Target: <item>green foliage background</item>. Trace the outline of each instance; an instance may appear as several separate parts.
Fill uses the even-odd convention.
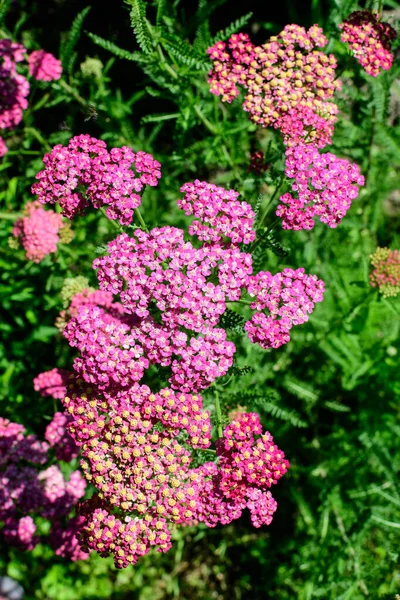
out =
[[[188,223],[175,204],[181,184],[198,177],[237,189],[262,214],[269,208],[264,240],[254,257],[258,268],[274,271],[301,266],[326,281],[327,295],[306,324],[294,329],[290,344],[268,353],[246,342],[241,330],[241,314],[230,313],[225,323],[232,340],[240,344],[234,369],[204,396],[211,406],[216,391],[222,403],[224,419],[238,405],[260,412],[264,424],[291,462],[291,469],[274,491],[279,507],[271,527],[254,530],[247,518],[213,530],[202,527],[176,530],[174,547],[167,555],[151,554],[134,567],[117,572],[110,561],[92,555],[89,561],[73,564],[56,557],[44,544],[25,554],[3,547],[0,551],[0,573],[7,573],[24,584],[27,599],[87,600],[96,598],[179,599],[358,600],[364,598],[394,598],[399,591],[400,463],[399,298],[386,300],[368,286],[369,255],[379,245],[400,248],[400,108],[399,63],[376,79],[366,76],[340,43],[337,24],[359,5],[349,0],[294,2],[287,0],[271,10],[254,1],[245,6],[254,13],[245,15],[225,0],[198,1],[134,0],[109,5],[101,16],[97,2],[37,1],[25,0],[15,3],[0,1],[1,35],[23,42],[29,50],[42,47],[62,58],[64,73],[61,82],[33,84],[22,124],[4,137],[10,150],[0,165],[0,263],[1,275],[0,414],[41,435],[58,404],[33,392],[32,380],[40,371],[71,365],[72,355],[53,323],[62,306],[60,292],[65,276],[85,275],[95,284],[91,263],[115,234],[114,226],[95,211],[73,222],[75,238],[38,265],[25,261],[23,252],[7,247],[13,223],[28,200],[35,173],[42,168],[42,156],[51,147],[83,132],[105,139],[110,146],[125,145],[152,153],[162,164],[163,177],[158,188],[146,190],[141,210],[149,226]],[[247,31],[258,44],[290,22],[308,26],[318,21],[330,38],[329,49],[337,54],[343,87],[337,99],[341,112],[330,151],[359,163],[368,183],[336,231],[318,223],[312,232],[284,232],[274,221],[274,203],[268,205],[283,168],[283,144],[273,131],[256,129],[242,110],[240,99],[226,106],[208,92],[206,47],[236,31]],[[264,150],[269,169],[260,176],[248,172],[250,151]],[[384,1],[384,16],[394,24],[399,17],[396,2]]]

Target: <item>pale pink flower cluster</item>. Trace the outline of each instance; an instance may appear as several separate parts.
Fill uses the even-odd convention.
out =
[[[288,268],[275,275],[268,272],[260,272],[251,278],[247,289],[249,294],[256,299],[251,303],[251,308],[257,311],[245,325],[245,329],[251,341],[258,344],[263,348],[277,348],[286,343],[290,340],[290,330],[294,325],[298,325],[308,321],[308,315],[314,310],[314,304],[323,300],[324,288],[324,283],[315,276],[305,274],[303,268],[294,270]],[[267,308],[269,315],[264,313]]]
[[[8,39],[4,39],[0,41],[0,129],[4,129],[13,128],[21,122],[23,111],[28,107],[27,97],[29,93],[29,84],[25,77],[18,73],[16,69],[16,63],[23,61],[26,50],[22,45],[14,43]],[[0,150],[1,157],[7,152],[7,148],[1,139]]]
[[[50,153],[45,155],[43,161],[46,167],[35,176],[39,181],[32,186],[32,193],[37,195],[41,203],[59,204],[63,214],[70,219],[83,212],[91,203],[96,210],[104,207],[108,217],[113,220],[117,220],[125,226],[132,222],[134,211],[141,203],[140,193],[146,185],[156,186],[160,177],[160,165],[151,155],[141,151],[136,153],[127,147],[107,149],[105,142],[86,135],[72,137],[67,147],[60,145],[55,146]]]
[[[45,439],[54,450],[57,459],[62,461],[69,462],[78,456],[79,450],[67,430],[67,425],[72,421],[70,416],[60,412],[56,412],[53,417],[52,421],[47,426],[44,434]],[[62,397],[64,398],[65,394]]]
[[[38,467],[48,462],[48,455],[49,445],[45,442],[41,442],[33,435],[27,435],[24,426],[0,418],[0,519],[3,523],[0,533],[8,543],[30,551],[40,541],[39,537],[34,535],[36,530],[34,519],[31,515],[37,515],[52,521],[66,517],[76,503],[83,497],[86,487],[86,483],[79,471],[72,471],[68,481],[65,480],[58,466],[54,465],[48,466],[43,470]]]
[[[252,120],[263,127],[271,126],[280,131],[286,144],[295,145],[306,140],[321,148],[330,143],[338,109],[335,103],[329,101],[342,84],[335,78],[336,60],[334,56],[325,54],[315,48],[327,46],[328,41],[321,30],[316,24],[307,31],[298,25],[287,25],[279,35],[271,37],[269,41],[261,46],[254,46],[247,35],[241,33],[232,35],[227,44],[219,41],[207,51],[214,63],[209,79],[211,93],[222,96],[222,101],[231,102],[239,93],[239,86],[243,86],[246,91],[243,107],[245,111],[249,112]]]
[[[20,239],[26,255],[27,259],[37,263],[41,262],[47,255],[57,251],[57,245],[60,240],[59,233],[63,226],[63,220],[61,215],[51,210],[45,210],[38,201],[25,204],[25,214],[27,215],[16,221],[12,231],[14,237]]]
[[[314,217],[319,217],[320,221],[333,228],[339,224],[349,209],[353,200],[357,198],[359,191],[357,186],[364,186],[364,178],[360,173],[359,167],[345,159],[341,159],[330,153],[320,154],[317,148],[311,145],[301,145],[294,147],[289,147],[286,151],[286,160],[285,173],[288,178],[293,179],[292,190],[296,194],[286,193],[280,197],[281,204],[277,206],[276,215],[284,218],[282,223],[283,229],[314,229]]]
[[[192,449],[210,447],[211,429],[209,413],[203,409],[201,396],[172,391],[166,387],[154,395],[147,386],[135,385],[129,390],[100,395],[94,390],[75,389],[64,401],[68,413],[74,417],[69,430],[80,446],[83,458],[82,463],[86,478],[97,487],[98,494],[82,505],[79,512],[84,521],[80,526],[82,549],[95,550],[102,556],[113,555],[116,567],[124,567],[135,562],[153,548],[165,553],[171,546],[171,525],[203,522],[211,527],[219,523],[228,523],[240,517],[244,509],[249,508],[254,525],[270,524],[277,504],[267,489],[285,473],[289,465],[268,432],[256,439],[262,432],[258,416],[244,414],[226,429],[217,449],[218,463],[206,463],[196,468],[192,467]]]
[[[397,34],[394,28],[388,23],[381,21],[378,12],[362,11],[355,11],[342,23],[338,26],[342,30],[341,41],[348,44],[356,59],[369,75],[376,77],[381,73],[381,70],[388,70],[392,67],[393,57],[391,50],[392,41],[396,38]]]
[[[52,370],[40,373],[33,381],[35,391],[37,391],[43,396],[50,396],[56,399],[61,399],[67,394],[67,384],[70,377],[71,373],[63,369],[54,368]]]
[[[42,50],[38,50],[31,53],[28,58],[29,70],[29,74],[37,80],[47,81],[48,82],[60,79],[62,72],[62,66],[61,61],[54,57],[53,55]]]
[[[24,61],[27,55],[27,51],[25,47],[8,39],[1,39],[0,44],[0,129],[14,128],[21,122],[23,113],[28,105],[27,97],[29,93],[30,85],[26,78],[17,72],[16,64]],[[27,58],[30,75],[37,79],[48,81],[60,78],[62,70],[61,62],[52,55],[40,50],[31,53]],[[0,157],[7,153],[7,148],[4,142],[0,137]]]
[[[234,244],[241,243],[248,244],[255,240],[254,220],[256,216],[248,202],[238,202],[239,193],[232,190],[228,190],[203,181],[196,180],[192,183],[187,183],[181,187],[180,191],[184,193],[184,197],[177,202],[178,206],[188,215],[193,215],[199,218],[199,221],[194,221],[189,227],[189,233],[204,241],[218,242],[225,237],[230,238]],[[205,222],[212,226],[201,225]]]
[[[372,287],[377,287],[384,297],[396,297],[400,292],[400,250],[391,250],[388,248],[378,248],[370,257],[373,268],[370,275],[370,283]]]

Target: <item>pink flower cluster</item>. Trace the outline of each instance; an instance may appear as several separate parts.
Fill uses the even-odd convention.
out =
[[[4,39],[0,41],[0,129],[14,128],[22,119],[23,110],[27,109],[28,103],[26,99],[29,92],[29,84],[25,77],[16,72],[16,62],[21,62],[24,58],[25,49],[22,45],[14,43],[8,39]],[[8,151],[2,139],[1,141],[0,155],[2,156]]]
[[[379,75],[382,70],[389,70],[393,62],[393,56],[391,52],[391,44],[397,35],[395,29],[389,24],[381,21],[378,12],[362,11],[355,11],[342,23],[338,26],[342,30],[341,41],[348,44],[356,59],[362,66],[368,74],[375,77]]]
[[[191,466],[193,448],[209,448],[211,436],[211,425],[208,412],[203,410],[201,396],[172,391],[166,387],[154,395],[147,386],[134,385],[130,390],[100,395],[94,390],[77,389],[64,400],[67,411],[73,418],[70,431],[81,448],[83,458],[82,463],[86,478],[97,487],[98,493],[80,507],[80,537],[83,550],[96,550],[102,556],[113,555],[116,567],[124,567],[135,562],[153,548],[165,553],[171,546],[171,525],[203,522],[212,527],[219,523],[228,523],[240,516],[245,508],[249,507],[254,525],[270,524],[276,503],[267,489],[285,473],[289,465],[283,454],[273,443],[271,436],[267,433],[256,439],[262,433],[258,415],[244,414],[226,429],[217,449],[218,464],[209,462],[195,468]]]
[[[317,148],[310,145],[301,145],[287,148],[285,173],[287,177],[293,179],[292,190],[297,194],[286,193],[280,197],[281,204],[277,206],[276,215],[283,218],[282,225],[284,229],[314,229],[314,218],[318,216],[321,222],[326,223],[329,227],[334,228],[339,224],[349,209],[353,200],[357,198],[359,191],[357,186],[364,186],[364,178],[361,174],[358,166],[338,157],[331,153],[320,154]]]
[[[180,191],[186,195],[176,203],[188,215],[193,215],[199,218],[199,221],[194,221],[189,227],[189,233],[204,241],[218,242],[224,237],[230,238],[234,244],[241,243],[248,244],[255,240],[254,220],[256,215],[248,203],[237,201],[239,193],[232,190],[228,190],[206,182],[196,180],[192,183],[187,183],[181,187]],[[201,224],[207,222],[211,227]]]
[[[238,85],[244,86],[246,93],[243,107],[245,111],[249,112],[252,120],[263,127],[272,126],[281,132],[287,145],[295,145],[306,140],[321,148],[330,143],[338,109],[336,105],[329,101],[341,84],[339,80],[335,80],[336,58],[332,55],[326,55],[315,48],[327,46],[328,41],[321,30],[316,24],[307,31],[298,25],[287,25],[279,35],[271,37],[268,43],[261,46],[254,46],[247,35],[241,33],[232,35],[227,44],[219,41],[207,51],[214,63],[209,79],[211,92],[222,97],[222,102],[230,102],[239,95]]]
[[[24,62],[27,52],[25,47],[8,39],[1,39],[0,44],[0,129],[14,128],[21,122],[23,112],[28,106],[27,98],[30,88],[29,83],[25,77],[17,72],[16,63]],[[62,69],[61,62],[52,55],[40,50],[32,52],[28,57],[29,72],[34,78],[49,81],[60,78]],[[0,157],[7,153],[7,148],[3,141],[0,137]]]
[[[56,459],[68,462],[77,457],[79,453],[79,450],[67,430],[67,425],[71,422],[71,418],[67,415],[58,411],[54,415],[52,420],[46,428],[44,437],[49,444],[55,451]]]
[[[308,315],[314,310],[314,303],[323,301],[324,283],[314,275],[305,275],[303,267],[296,270],[287,268],[281,273],[274,275],[268,272],[260,272],[251,278],[248,287],[248,293],[255,298],[250,307],[257,311],[245,325],[245,329],[251,341],[258,344],[263,348],[277,348],[286,343],[290,340],[290,329],[295,325],[302,324],[308,320]],[[269,312],[268,316],[263,312],[266,308]]]
[[[61,399],[67,394],[67,384],[70,377],[71,373],[63,369],[54,368],[52,370],[40,373],[33,381],[35,391],[37,391],[43,396],[50,396],[56,399]]]
[[[76,503],[83,497],[86,487],[86,483],[79,471],[73,471],[70,476],[69,481],[65,480],[58,466],[54,465],[40,470],[39,466],[48,462],[48,455],[49,445],[45,442],[41,442],[33,435],[27,435],[24,426],[0,418],[0,521],[4,522],[0,532],[8,543],[15,545],[23,549],[31,549],[40,541],[39,537],[34,535],[36,531],[36,526],[32,515],[39,515],[54,522],[66,517]]]
[[[13,228],[12,233],[14,237],[20,239],[26,255],[27,259],[37,263],[41,262],[46,255],[57,252],[57,245],[60,240],[59,233],[63,226],[63,220],[61,215],[49,210],[45,210],[38,201],[28,203],[25,207],[26,216],[17,220]]]
[[[141,204],[140,193],[146,185],[156,186],[160,177],[160,164],[149,154],[142,152],[134,153],[129,147],[113,148],[108,152],[105,142],[86,135],[80,135],[71,139],[67,147],[58,144],[44,158],[45,169],[36,174],[38,181],[32,187],[32,193],[37,194],[41,203],[59,204],[63,214],[70,219],[80,213],[91,204],[97,209],[105,207],[107,216],[113,220],[117,220],[125,226],[132,222],[134,210]]]
[[[31,53],[28,58],[29,70],[29,74],[37,80],[47,81],[48,82],[60,79],[62,71],[62,65],[60,60],[56,59],[53,55],[42,50],[38,50]]]
[[[382,248],[378,247],[376,251],[370,256],[372,266],[374,267],[370,275],[370,283],[372,287],[377,287],[384,297],[392,297],[397,296],[400,292],[400,250],[391,250],[388,248]]]

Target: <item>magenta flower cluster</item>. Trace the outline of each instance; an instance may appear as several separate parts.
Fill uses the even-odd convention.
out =
[[[160,177],[160,165],[151,155],[144,152],[134,153],[129,147],[113,148],[108,152],[105,142],[86,135],[80,135],[71,139],[67,147],[58,144],[44,158],[45,169],[36,174],[38,181],[32,187],[32,193],[37,195],[40,203],[59,204],[62,210],[62,214],[70,219],[81,213],[91,204],[97,209],[104,208],[108,217],[113,220],[118,220],[123,226],[132,223],[134,210],[141,204],[140,193],[146,185],[156,186]]]
[[[29,67],[29,74],[37,80],[51,81],[60,78],[62,70],[61,62],[52,55],[41,50],[32,52],[28,57],[26,47],[3,38],[0,42],[0,129],[6,129],[15,128],[22,120],[23,111],[27,108],[28,104],[27,98],[30,88],[28,80],[24,76],[17,72],[16,65],[27,59]],[[0,137],[0,158],[8,151],[4,142]]]
[[[67,394],[67,384],[71,374],[67,370],[55,368],[52,370],[40,373],[33,381],[35,391],[39,392],[43,396],[50,396],[56,399],[61,399]]]
[[[47,81],[48,82],[60,79],[62,72],[62,65],[60,60],[56,59],[53,55],[42,50],[38,50],[31,53],[28,58],[29,70],[29,74],[37,80]]]
[[[188,215],[195,215],[199,220],[192,223],[189,228],[189,233],[204,241],[218,242],[224,237],[230,238],[234,244],[241,243],[248,244],[255,239],[254,221],[255,215],[250,205],[245,202],[238,202],[239,193],[232,190],[226,190],[213,184],[196,180],[192,183],[187,183],[179,190],[186,195],[176,203]],[[208,223],[211,227],[201,224]]]
[[[211,92],[221,97],[223,102],[230,102],[239,95],[239,86],[243,86],[246,92],[243,108],[248,112],[254,122],[264,127],[272,126],[281,132],[286,144],[295,145],[306,140],[321,148],[330,143],[338,109],[330,100],[337,89],[341,87],[340,81],[335,78],[336,60],[333,55],[326,55],[315,48],[327,46],[328,41],[321,30],[316,24],[307,31],[298,25],[287,25],[279,35],[271,37],[269,41],[261,46],[254,46],[247,35],[242,33],[232,35],[227,43],[220,41],[207,51],[214,64],[209,79]]]
[[[68,520],[64,523],[71,510],[85,493],[86,483],[79,471],[73,471],[66,482],[58,466],[54,465],[44,467],[48,461],[49,444],[39,441],[35,435],[27,435],[23,426],[0,417],[0,520],[3,524],[0,533],[7,543],[26,549],[32,549],[42,539],[36,535],[35,515],[51,520],[53,527],[67,531],[69,527]],[[80,551],[76,554],[75,559],[87,558],[87,554]],[[53,539],[55,546],[58,550],[57,538]]]
[[[24,208],[25,216],[15,222],[12,233],[15,238],[19,239],[25,251],[26,258],[36,263],[41,262],[47,255],[57,251],[57,245],[60,240],[59,232],[63,226],[63,217],[51,210],[45,210],[38,201],[26,203]]]
[[[314,310],[314,304],[323,300],[324,290],[324,283],[314,275],[305,275],[303,267],[296,270],[287,268],[281,273],[274,275],[268,272],[260,272],[251,278],[248,287],[248,293],[255,298],[250,307],[257,311],[245,325],[245,329],[253,343],[257,343],[263,348],[277,348],[286,343],[290,340],[290,330],[294,325],[298,325],[308,321],[308,315]],[[268,310],[268,315],[265,314],[264,310]]]
[[[380,74],[382,70],[388,70],[392,67],[393,57],[391,50],[392,41],[396,38],[397,34],[395,29],[388,23],[381,21],[378,13],[367,11],[355,11],[342,23],[338,26],[342,30],[341,41],[348,44],[356,59],[369,75],[376,77]]]
[[[319,217],[320,221],[332,228],[337,227],[349,209],[353,200],[357,198],[359,191],[357,186],[364,186],[364,179],[357,164],[352,164],[345,159],[341,159],[330,153],[320,154],[317,148],[311,145],[300,145],[295,147],[289,147],[286,151],[286,160],[285,173],[288,178],[293,179],[292,190],[296,194],[286,193],[280,197],[281,204],[277,206],[276,215],[283,218],[282,225],[284,229],[313,229],[315,217]]]

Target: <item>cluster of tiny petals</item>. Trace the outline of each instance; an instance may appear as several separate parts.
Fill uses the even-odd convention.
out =
[[[3,521],[3,527],[0,532],[8,543],[26,550],[31,550],[40,540],[39,536],[35,536],[36,526],[30,514],[34,513],[46,519],[64,518],[84,495],[86,487],[86,483],[79,471],[73,471],[66,481],[57,465],[48,466],[44,469],[39,466],[49,462],[48,456],[49,444],[40,441],[33,435],[27,435],[24,426],[0,418],[0,521]]]
[[[35,391],[39,392],[43,396],[50,396],[56,399],[61,399],[67,394],[67,385],[71,374],[69,371],[62,369],[54,368],[52,370],[40,373],[33,381]]]
[[[59,204],[64,215],[71,219],[88,207],[90,203],[97,209],[105,207],[106,213],[110,219],[117,220],[123,225],[128,225],[132,222],[134,211],[141,203],[140,193],[145,185],[156,186],[161,175],[159,163],[149,154],[142,152],[134,153],[129,147],[115,148],[108,151],[105,142],[85,134],[70,139],[67,148],[57,144],[44,158],[45,169],[36,175],[38,182],[32,186],[32,193],[37,194],[41,203]]]
[[[184,184],[179,190],[186,195],[176,203],[187,215],[193,215],[200,219],[189,226],[189,233],[206,242],[217,242],[224,237],[230,238],[234,244],[242,243],[247,244],[255,240],[254,220],[256,215],[248,203],[238,201],[239,193],[204,181],[195,180],[194,182]],[[208,223],[210,227],[201,224]]]
[[[180,359],[172,361],[172,369],[173,375],[170,380],[172,387],[187,392],[195,391],[208,388],[214,380],[225,375],[233,363],[233,356],[236,350],[234,343],[226,340],[226,333],[224,329],[215,328],[210,330],[202,336],[197,338],[191,337],[189,346],[184,346],[176,352]]]
[[[46,255],[57,252],[57,245],[60,240],[59,232],[63,225],[63,220],[61,215],[51,210],[45,210],[38,201],[28,203],[25,207],[26,216],[16,221],[12,231],[13,236],[20,239],[26,255],[27,259],[37,263],[41,262]]]
[[[283,218],[282,225],[284,229],[292,229],[296,230],[307,229],[313,229],[315,217],[319,217],[320,221],[332,228],[337,227],[349,209],[353,200],[357,198],[359,191],[358,186],[363,186],[365,182],[358,166],[338,157],[331,153],[320,154],[316,147],[302,144],[296,147],[287,147],[285,173],[287,177],[294,180],[292,187],[294,193],[286,193],[280,197],[280,203],[276,211],[276,215]]]
[[[214,64],[209,79],[211,92],[222,97],[222,101],[230,102],[239,95],[238,86],[243,86],[246,91],[243,107],[245,111],[249,112],[252,120],[263,127],[272,126],[282,132],[285,144],[294,145],[306,139],[321,148],[330,143],[338,109],[336,105],[329,100],[341,85],[340,81],[335,79],[336,58],[332,55],[328,56],[315,48],[326,46],[328,42],[321,29],[316,24],[307,31],[298,25],[287,25],[279,35],[271,37],[267,43],[261,46],[254,46],[247,35],[242,33],[231,36],[228,43],[218,42],[207,50]]]
[[[367,11],[355,11],[342,23],[338,26],[342,30],[341,41],[348,44],[355,57],[369,75],[376,77],[381,73],[381,70],[389,70],[393,62],[393,56],[391,52],[391,43],[396,37],[396,31],[390,24],[380,21],[378,13]]]
[[[44,437],[49,444],[55,451],[57,459],[69,462],[78,456],[79,452],[78,448],[67,430],[67,426],[72,420],[70,416],[60,412],[56,412],[51,421],[46,428]],[[62,397],[66,395],[65,393]]]
[[[48,53],[41,49],[41,50],[34,51],[28,56],[29,74],[37,80],[47,81],[48,82],[60,79],[62,72],[62,66],[61,61],[56,58],[50,53]]]
[[[16,63],[22,61],[26,50],[22,45],[15,43],[8,39],[4,39],[0,41],[0,129],[12,128],[19,124],[22,119],[23,110],[27,109],[28,103],[26,99],[29,93],[29,84],[25,77],[16,72]]]
[[[264,348],[277,348],[289,341],[290,337],[289,332],[292,326],[302,324],[308,320],[308,315],[312,313],[315,303],[323,301],[324,283],[314,275],[306,275],[303,268],[295,270],[287,268],[283,272],[273,275],[268,272],[261,272],[251,277],[247,288],[249,295],[255,298],[250,307],[257,311],[245,325],[245,329],[249,336],[250,340]],[[264,310],[268,310],[269,314],[265,315]]]
[[[57,556],[60,556],[74,562],[81,560],[85,560],[89,557],[89,553],[81,549],[78,538],[81,529],[85,521],[83,517],[79,516],[71,518],[68,522],[66,527],[59,522],[55,522],[52,527],[50,537],[50,542]]]
[[[82,376],[84,380],[95,385],[100,389],[107,389],[112,386],[129,387],[142,378],[145,369],[149,367],[149,362],[143,355],[143,348],[138,342],[138,335],[136,330],[121,320],[120,315],[114,311],[107,311],[102,307],[90,305],[84,305],[79,308],[77,316],[71,319],[64,329],[63,334],[72,347],[77,347],[81,355],[74,360],[74,370]]]
[[[370,257],[373,268],[370,275],[370,283],[372,287],[377,287],[384,297],[396,297],[400,292],[400,250],[391,250],[388,248],[378,248]]]
[[[1,532],[7,544],[11,546],[17,547],[23,550],[32,550],[37,544],[39,540],[35,535],[36,530],[36,526],[31,516],[25,516],[21,518],[11,517],[5,520],[4,526]]]
[[[284,454],[273,442],[272,436],[266,431],[263,435],[259,415],[255,413],[243,413],[225,428],[223,435],[217,442],[217,451],[218,461],[217,468],[212,477],[212,486],[208,486],[208,494],[207,505],[212,507],[214,511],[217,506],[222,517],[221,522],[229,522],[234,518],[238,518],[245,507],[249,509],[253,525],[257,527],[270,524],[277,505],[268,489],[284,475],[289,467],[289,463],[285,458]],[[215,525],[211,519],[210,526]]]

